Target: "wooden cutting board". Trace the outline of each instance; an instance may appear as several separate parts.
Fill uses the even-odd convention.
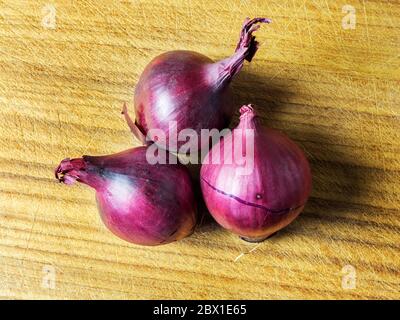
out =
[[[0,297],[5,298],[119,299],[188,298],[242,299],[293,298],[400,298],[400,182],[400,3],[396,1],[283,1],[149,1],[0,1]],[[216,60],[229,56],[235,48],[242,22],[246,16],[266,16],[273,20],[272,25],[264,25],[256,34],[262,46],[251,64],[247,63],[234,82],[237,104],[253,102],[257,105],[266,125],[282,130],[302,146],[311,162],[314,184],[312,196],[303,214],[291,225],[269,240],[259,244],[248,244],[219,227],[206,214],[194,235],[177,243],[152,248],[135,246],[118,239],[105,229],[98,216],[93,191],[83,185],[65,186],[54,180],[53,169],[62,158],[113,153],[133,146],[132,137],[120,114],[123,102],[127,102],[132,110],[133,89],[143,68],[153,57],[167,50],[186,49],[200,52]]]

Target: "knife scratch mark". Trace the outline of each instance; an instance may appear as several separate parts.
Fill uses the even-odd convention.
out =
[[[242,257],[247,254],[249,254],[257,249],[262,243],[260,243],[258,244],[248,251],[247,252],[243,252],[234,259],[234,262],[236,262]]]
[[[363,5],[363,9],[365,18],[366,28],[366,33],[367,41],[368,53],[370,53],[370,43],[369,34],[368,21],[366,9],[365,2],[365,0],[362,0]]]

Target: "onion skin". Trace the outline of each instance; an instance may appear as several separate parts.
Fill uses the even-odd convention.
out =
[[[287,136],[276,130],[263,127],[255,116],[253,108],[249,105],[241,108],[240,123],[232,132],[221,139],[210,151],[204,159],[200,174],[201,189],[208,209],[217,222],[225,228],[239,235],[247,241],[258,242],[267,238],[293,221],[302,211],[311,191],[311,173],[309,163],[301,149],[291,140]],[[222,160],[220,164],[210,163],[218,147],[222,155],[225,149],[232,149],[235,132],[239,129],[254,129],[254,168],[250,175],[235,175],[235,171],[239,166],[234,160],[231,165]],[[245,139],[245,135],[240,132],[239,137]]]
[[[176,139],[175,129],[178,133],[185,129],[193,129],[200,136],[200,129],[216,129],[220,130],[228,126],[233,114],[232,104],[232,95],[229,85],[232,79],[241,69],[245,60],[251,61],[258,48],[258,43],[252,33],[259,28],[259,23],[270,23],[267,18],[255,18],[251,20],[247,18],[244,23],[241,32],[240,39],[235,52],[231,57],[215,63],[209,58],[201,54],[190,51],[174,51],[163,53],[152,60],[146,67],[142,73],[135,89],[134,102],[136,119],[135,124],[144,135],[149,134],[149,139],[155,142],[162,148],[175,152],[179,152],[180,147],[186,143]],[[208,145],[208,141],[203,141],[194,145],[189,144],[192,150],[198,150]],[[151,133],[150,129],[160,129],[166,137],[160,137]],[[171,122],[177,122],[171,129]],[[131,127],[133,133],[138,130]]]
[[[122,239],[137,244],[150,246],[164,244],[184,238],[193,232],[196,221],[196,208],[191,179],[187,169],[182,164],[149,164],[146,159],[146,147],[139,147],[115,154],[106,156],[86,156],[74,159],[64,159],[56,169],[56,178],[61,182],[72,184],[76,181],[89,185],[96,190],[96,198],[101,218],[110,231]]]

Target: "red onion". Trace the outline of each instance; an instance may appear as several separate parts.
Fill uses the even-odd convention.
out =
[[[208,140],[199,144],[197,141],[187,141],[175,137],[184,129],[193,129],[200,138],[200,129],[216,129],[220,130],[228,126],[233,113],[232,108],[232,97],[229,85],[232,79],[241,69],[245,60],[251,61],[258,48],[258,43],[252,33],[259,28],[258,23],[270,23],[267,18],[255,18],[251,20],[247,18],[244,22],[235,53],[230,57],[215,63],[209,58],[201,54],[190,51],[172,51],[161,54],[152,60],[146,67],[141,75],[136,87],[134,98],[136,123],[132,123],[131,128],[134,133],[138,132],[137,126],[144,135],[148,135],[150,140],[154,141],[161,147],[177,153],[182,145],[196,151],[208,144]],[[163,132],[164,136],[151,132],[151,129]]]
[[[165,244],[185,237],[192,233],[196,220],[196,211],[194,195],[190,176],[186,167],[178,163],[172,164],[152,164],[151,153],[146,154],[147,147],[140,147],[105,156],[86,156],[74,159],[64,159],[57,168],[55,173],[58,180],[67,184],[72,184],[76,181],[89,185],[96,190],[96,198],[101,217],[106,226],[116,235],[130,242],[143,245],[154,245]]]
[[[305,156],[299,147],[285,135],[274,129],[262,127],[255,116],[252,105],[241,107],[240,123],[231,133],[223,137],[210,151],[205,158],[200,173],[201,186],[206,205],[210,212],[219,224],[235,233],[239,234],[243,239],[254,242],[261,241],[286,226],[296,218],[303,209],[311,191],[311,174],[309,164]],[[244,162],[240,163],[234,159],[230,161],[226,154],[242,151]],[[239,151],[231,149],[236,148],[236,142],[244,143],[247,147]],[[252,163],[252,167],[245,172],[244,167]],[[217,162],[218,151],[221,156],[221,161]],[[248,137],[254,137],[253,141]]]

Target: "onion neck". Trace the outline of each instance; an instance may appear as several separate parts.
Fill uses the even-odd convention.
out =
[[[254,105],[252,104],[247,104],[249,105],[244,105],[240,108],[239,113],[240,111],[240,121],[237,127],[237,128],[244,129],[255,129],[257,125],[257,117],[254,109]]]
[[[230,82],[235,75],[239,73],[243,66],[245,60],[251,61],[258,49],[259,43],[255,40],[255,36],[253,36],[253,32],[259,29],[259,23],[270,23],[271,21],[266,18],[256,18],[252,19],[246,18],[241,29],[240,38],[234,54],[230,57],[215,63],[211,66],[212,70],[210,70],[211,76],[215,75],[217,79],[215,84],[218,88],[230,83]]]
[[[99,168],[90,164],[85,158],[85,157],[72,159],[67,158],[61,161],[59,165],[55,170],[55,176],[59,181],[68,185],[72,185],[77,181],[88,185],[96,189],[98,189],[104,182],[104,178],[101,176]]]

